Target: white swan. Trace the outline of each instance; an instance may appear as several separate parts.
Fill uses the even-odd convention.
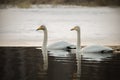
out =
[[[113,49],[112,48],[101,45],[90,45],[88,46],[87,46],[83,48],[82,47],[82,52],[85,53],[106,53],[113,52]]]
[[[44,67],[44,70],[47,70],[48,69],[48,54],[47,51],[51,51],[52,53],[51,54],[54,54],[55,53],[55,55],[59,56],[60,55],[61,56],[61,55],[64,56],[63,54],[65,54],[66,56],[67,52],[64,51],[70,51],[70,49],[72,49],[73,48],[74,50],[75,46],[70,44],[70,43],[64,42],[64,41],[56,42],[57,43],[51,44],[50,46],[47,47],[47,39],[48,39],[47,29],[45,25],[42,25],[37,30],[43,30],[44,33],[44,40],[43,40],[43,44],[42,44],[42,54],[43,54],[43,61],[44,61],[44,65],[43,66]],[[56,54],[56,51],[58,54]],[[63,53],[62,55],[61,53]],[[60,52],[61,51],[61,52]],[[59,52],[59,53],[58,52]]]
[[[85,52],[86,53],[100,53],[113,52],[113,49],[112,48],[100,45],[91,45],[87,46],[81,49],[82,54],[83,53]],[[79,51],[81,50],[79,50],[81,45],[79,44],[81,44],[80,39],[80,30],[79,26],[76,26],[72,29],[70,30],[76,30],[77,32],[77,51]]]

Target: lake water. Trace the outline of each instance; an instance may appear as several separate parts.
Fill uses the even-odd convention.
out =
[[[120,8],[106,7],[43,7],[39,8],[35,7],[33,7],[28,9],[12,8],[0,9],[0,45],[3,46],[8,46],[10,45],[15,46],[13,45],[21,46],[19,45],[26,46],[41,46],[43,38],[43,33],[42,31],[38,32],[37,33],[36,28],[42,24],[46,25],[48,29],[49,39],[48,45],[49,44],[63,40],[71,43],[74,44],[76,43],[76,32],[71,32],[70,30],[72,27],[77,25],[81,27],[82,43],[82,45],[93,44],[93,43],[96,44],[115,45],[119,45],[120,43],[120,25]]]
[[[120,54],[108,53],[102,54],[104,53],[83,53],[83,55],[81,57],[81,68],[80,66],[81,73],[80,77],[77,77],[76,74],[77,70],[77,66],[76,61],[75,54],[71,54],[66,52],[63,52],[67,54],[66,55],[62,55],[60,56],[51,54],[49,52],[48,71],[46,72],[44,71],[42,65],[43,67],[43,62],[41,50],[40,49],[36,49],[36,47],[0,47],[0,80],[120,80]],[[53,53],[56,54],[58,53]]]

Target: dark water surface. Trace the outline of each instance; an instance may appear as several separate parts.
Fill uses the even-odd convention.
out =
[[[37,49],[34,47],[0,47],[0,80],[120,80],[120,54],[111,54],[107,53],[105,54],[95,53],[91,55],[92,54],[82,53],[87,55],[83,56],[85,55],[82,56],[81,67],[81,77],[79,78],[76,77],[76,63],[75,54],[70,54],[67,56],[61,57],[57,56],[57,57],[53,55],[54,56],[49,55],[49,67],[47,72],[44,71],[42,65],[43,67],[43,58],[41,52],[41,50]]]

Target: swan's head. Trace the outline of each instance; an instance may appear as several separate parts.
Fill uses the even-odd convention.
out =
[[[37,27],[37,31],[40,30],[44,30],[42,31],[46,30],[46,29],[45,25],[41,25],[38,29]]]
[[[78,26],[76,26],[72,28],[71,31],[76,30],[76,31],[80,31],[80,27]]]

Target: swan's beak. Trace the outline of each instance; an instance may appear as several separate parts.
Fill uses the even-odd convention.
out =
[[[44,30],[42,29],[44,28],[40,27],[36,29],[36,31],[40,30]]]
[[[75,30],[75,27],[71,29],[71,31]]]

